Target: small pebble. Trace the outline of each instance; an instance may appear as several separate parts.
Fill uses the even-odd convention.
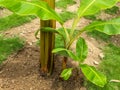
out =
[[[104,54],[102,53],[99,54],[100,59],[103,59],[104,58]]]
[[[98,65],[100,63],[96,61],[92,62],[96,65]]]
[[[21,33],[20,34],[21,36],[25,36],[25,34]]]
[[[33,45],[32,42],[28,42],[28,43],[31,47]]]
[[[30,89],[31,90],[33,90],[32,86]]]
[[[81,87],[80,90],[86,90],[86,88],[85,87]]]
[[[31,31],[28,31],[28,33],[31,33]]]
[[[11,80],[11,81],[14,85],[15,81],[15,80]]]

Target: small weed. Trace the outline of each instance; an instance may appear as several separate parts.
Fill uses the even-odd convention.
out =
[[[100,11],[95,14],[93,15],[84,16],[85,19],[93,20],[97,20],[97,18],[100,14],[101,12]]]
[[[119,12],[119,7],[115,6],[109,9],[107,9],[106,8],[105,13],[113,15],[113,14],[117,14],[118,10]]]
[[[34,16],[22,16],[24,17],[20,16],[16,15],[17,14],[12,14],[12,15],[2,18],[0,18],[0,31],[6,30],[17,26],[23,25],[25,23],[29,22],[36,17]]]
[[[111,36],[101,32],[97,31],[90,31],[92,32],[88,32],[86,33],[96,39],[100,39],[106,42],[109,41]]]
[[[67,7],[67,5],[72,5],[76,3],[74,0],[60,0],[56,2],[56,7],[59,8],[66,9]]]
[[[7,59],[8,56],[15,51],[16,51],[23,47],[24,43],[25,42],[18,37],[14,37],[8,38],[1,35],[0,36],[0,64],[6,59]]]
[[[94,15],[90,15],[88,16],[83,17],[90,20],[96,20],[96,16]]]
[[[67,11],[63,11],[65,12],[61,12],[60,14],[64,22],[66,22],[66,21],[75,17],[75,13],[74,13]]]
[[[0,7],[0,10],[3,10],[3,7]]]

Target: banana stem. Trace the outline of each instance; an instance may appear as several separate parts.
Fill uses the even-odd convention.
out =
[[[76,39],[80,37],[80,35],[85,31],[84,27],[83,29],[81,29],[77,35],[75,37],[71,39],[67,46],[67,49],[69,49],[72,44]]]
[[[66,28],[62,25],[61,25],[65,32],[66,36],[66,42],[69,42],[70,41],[70,37]]]
[[[63,57],[62,68],[63,70],[66,69],[67,65],[67,60],[68,58],[67,57]]]
[[[70,39],[71,39],[74,33],[76,27],[80,19],[81,18],[76,17],[78,18],[75,18],[72,25],[72,29],[70,33]]]

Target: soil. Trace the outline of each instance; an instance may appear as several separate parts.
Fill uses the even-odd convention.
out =
[[[35,31],[39,29],[39,23],[40,23],[38,18],[35,19],[31,21],[31,22],[18,27],[13,28],[3,33],[8,36],[17,35],[24,39],[25,39],[26,43],[24,47],[16,53],[8,57],[8,58],[0,67],[0,90],[86,90],[86,88],[82,85],[84,84],[83,79],[84,81],[83,74],[79,71],[77,76],[77,71],[74,70],[73,73],[74,73],[68,81],[65,81],[59,78],[59,77],[61,70],[61,62],[62,57],[56,55],[55,58],[55,66],[54,73],[50,76],[45,76],[41,75],[39,63],[40,57],[40,53],[39,48],[40,47],[36,46],[36,41],[37,41],[34,36]],[[97,40],[88,36],[85,33],[81,36],[85,38],[88,45],[89,50],[89,54],[85,62],[87,64],[96,66],[99,64],[100,60],[100,55],[102,54],[101,47],[105,45],[103,44],[106,44],[101,41],[98,42]],[[90,21],[83,18],[80,23],[79,23],[77,28],[82,28],[80,27],[84,26],[90,22]],[[69,59],[68,67],[73,66],[77,66],[77,63]],[[68,20],[65,24],[66,27],[70,27],[73,20]],[[75,41],[71,48],[74,50],[75,48]],[[76,10],[74,6],[71,6],[72,10]],[[61,25],[57,24],[57,28],[61,27],[59,26]],[[76,0],[78,1],[80,0]]]
[[[5,9],[0,9],[0,17],[3,18],[10,15],[11,14],[12,14],[9,10]]]
[[[79,79],[75,78],[78,76],[73,76],[67,81],[63,81],[63,80],[59,78],[59,76],[61,69],[61,60],[60,62],[61,57],[56,56],[55,65],[55,67],[53,75],[51,76],[45,77],[47,76],[43,76],[40,74],[39,57],[40,59],[39,52],[39,48],[32,46],[26,45],[23,49],[16,53],[10,56],[3,64],[1,68],[0,75],[0,90],[80,90],[81,86],[81,83],[83,83],[83,77],[81,73],[78,78]]]
[[[115,35],[111,37],[111,40],[114,45],[120,46],[120,35]]]

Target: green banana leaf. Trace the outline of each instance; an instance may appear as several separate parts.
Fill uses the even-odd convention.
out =
[[[64,48],[55,48],[57,49],[53,49],[52,53],[56,53],[63,52],[59,54],[61,54],[61,55],[69,57],[76,61],[79,61],[80,60],[79,57],[78,57],[71,51]]]
[[[80,62],[82,62],[86,59],[88,52],[88,48],[86,43],[84,39],[83,38],[79,38],[76,44],[76,55],[80,58]]]
[[[68,80],[72,74],[72,72],[73,68],[67,68],[69,69],[64,69],[61,74],[60,77],[62,77],[64,80]]]
[[[49,6],[46,2],[42,1],[39,1],[35,0],[34,2],[34,0],[30,2],[25,0],[0,0],[0,6],[2,6],[19,15],[34,15],[38,16],[41,20],[52,20],[50,19],[56,20],[62,24],[63,24],[63,21],[59,15],[51,8]]]
[[[77,12],[79,18],[80,17],[90,15],[92,15],[96,13],[101,10],[105,9],[110,8],[116,4],[119,0],[80,0],[80,6]]]
[[[96,21],[85,27],[86,30],[89,31],[93,30],[97,30],[101,32],[105,33],[109,35],[113,35],[120,34],[120,18],[116,18],[111,20],[105,21]]]
[[[80,67],[83,73],[87,79],[96,85],[101,87],[105,87],[104,86],[107,82],[107,80],[105,76],[101,73],[96,70],[95,67],[91,66],[89,66],[86,64],[81,64]]]

